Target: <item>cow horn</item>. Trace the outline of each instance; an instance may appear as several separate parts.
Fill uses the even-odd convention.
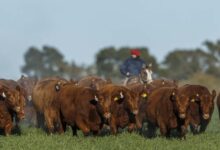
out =
[[[120,98],[123,99],[124,97],[123,93],[121,91],[120,93]]]
[[[98,99],[96,95],[95,96],[95,101],[98,101]]]
[[[2,94],[3,99],[4,98],[6,98],[6,95],[4,91]]]

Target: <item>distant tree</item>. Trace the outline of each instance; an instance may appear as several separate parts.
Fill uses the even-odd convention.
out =
[[[219,77],[220,75],[220,40],[215,41],[217,42],[213,42],[206,40],[208,41],[206,41],[203,43],[206,48],[207,53],[211,56],[209,57],[212,57],[212,61],[208,63],[210,64],[208,69],[207,72],[208,74],[215,75],[217,77]]]
[[[206,73],[215,60],[211,55],[201,49],[182,50],[178,49],[171,52],[166,56],[164,61],[162,65],[163,67],[161,70],[161,75],[163,75],[169,78],[176,79],[186,79],[193,74],[197,72],[199,72]]]
[[[42,50],[38,49],[35,47],[30,47],[24,56],[25,64],[21,69],[22,73],[26,73],[29,76],[34,76],[39,78],[43,77],[56,76],[61,76],[67,78],[79,77],[82,70],[84,70],[80,67],[79,67],[74,63],[70,64],[64,60],[64,57],[56,48],[48,46],[43,46]]]
[[[119,69],[119,68],[123,61],[129,57],[130,57],[130,52],[131,48],[127,47],[123,47],[118,49],[116,49],[113,47],[102,48],[96,55],[96,58],[97,74],[101,76],[113,78],[119,78],[121,75]],[[154,64],[153,65],[153,69],[156,73],[158,69],[158,65],[155,57],[149,54],[148,49],[146,48],[138,48],[141,52],[141,58],[145,60],[147,64],[150,63]]]

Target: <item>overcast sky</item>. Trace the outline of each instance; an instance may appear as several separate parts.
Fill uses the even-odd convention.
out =
[[[220,38],[220,1],[218,0],[141,0],[49,0],[0,0],[0,69],[0,78],[10,78],[17,79],[21,76],[20,67],[24,64],[23,55],[31,45],[40,48],[44,45],[54,46],[59,49],[67,61],[74,61],[78,64],[90,64],[94,62],[94,56],[102,47],[114,46],[117,48],[124,46],[136,47],[143,46],[150,48],[150,53],[157,57],[160,62],[168,52],[177,48],[192,48],[201,47],[202,42],[207,39],[214,41]]]

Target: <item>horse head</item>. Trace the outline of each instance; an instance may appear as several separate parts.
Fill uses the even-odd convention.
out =
[[[143,65],[143,66],[140,73],[140,78],[143,83],[148,83],[148,84],[152,82],[153,81],[152,76],[152,72],[153,74],[152,69],[152,64],[148,64],[150,65]]]

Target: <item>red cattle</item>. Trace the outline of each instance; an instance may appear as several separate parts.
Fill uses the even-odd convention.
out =
[[[216,91],[214,89],[211,94],[208,89],[206,87],[199,85],[191,85],[187,84],[179,88],[179,92],[184,94],[191,102],[190,104],[195,106],[190,106],[194,109],[190,109],[187,111],[191,111],[187,114],[192,114],[186,118],[185,127],[187,127],[189,123],[190,124],[196,128],[199,126],[200,126],[200,132],[204,132],[206,130],[207,126],[211,119],[212,114],[214,110],[214,100],[216,95]],[[197,119],[192,119],[195,118]]]
[[[111,129],[112,134],[116,134],[119,127],[123,128],[125,128],[128,124],[130,129],[134,128],[132,127],[134,123],[139,127],[141,126],[136,116],[138,113],[138,98],[137,94],[122,86],[110,84],[107,85],[100,89],[100,93],[104,96],[103,102],[102,100],[100,100],[100,104],[102,108],[104,116],[107,119]]]
[[[180,99],[180,97],[179,93],[177,89],[172,87],[163,87],[155,90],[149,95],[146,107],[146,115],[148,123],[148,127],[149,135],[150,137],[155,135],[156,127],[159,127],[161,135],[169,137],[171,129],[175,129],[176,128],[180,131],[182,124],[180,120],[184,120],[186,111],[186,109],[188,106],[188,101],[186,100]],[[181,131],[181,137],[186,135],[185,134],[185,130],[183,128]]]
[[[72,128],[73,135],[77,135],[76,134],[77,129],[81,129],[84,134],[84,135],[88,135],[91,132],[97,134],[100,130],[102,126],[101,116],[99,115],[99,111],[97,106],[99,102],[98,102],[101,97],[97,91],[91,88],[87,87],[75,86],[71,83],[70,83],[63,86],[59,93],[59,95],[55,103],[61,114],[62,125],[63,125],[65,131],[65,125],[70,125]]]
[[[9,111],[8,107],[7,107],[5,102],[1,99],[0,102],[0,128],[5,130],[4,131],[4,132],[7,137],[10,133],[11,135],[12,127],[13,129],[12,117],[11,113]]]
[[[37,79],[35,78],[27,77],[26,78],[23,74],[17,82],[24,91],[25,103],[26,104],[24,109],[25,115],[25,120],[23,121],[29,125],[36,125],[36,112],[33,106],[32,96],[33,90],[34,87],[37,82]]]
[[[37,83],[34,87],[32,96],[33,98],[33,103],[35,108],[37,112],[37,115],[38,127],[40,127],[44,128],[44,121],[46,121],[46,125],[48,130],[49,135],[50,134],[55,130],[56,124],[56,120],[59,113],[52,105],[52,104],[57,97],[60,90],[64,84],[68,83],[68,81],[64,79],[60,78],[47,78],[39,81]]]
[[[219,95],[218,95],[216,103],[217,105],[219,116],[219,120],[220,118],[220,92]]]
[[[140,83],[132,83],[134,84],[130,84],[126,86],[132,91],[135,92],[138,97],[138,112],[139,112],[137,116],[138,119],[141,124],[143,124],[144,119],[146,119],[146,106],[148,98],[153,89],[151,86],[151,85],[144,84]]]
[[[16,117],[17,115],[18,120],[24,119],[24,109],[25,101],[23,89],[18,85],[18,83],[13,80],[0,79],[0,88],[2,88],[4,95],[6,103],[9,107],[11,109],[16,112]]]

